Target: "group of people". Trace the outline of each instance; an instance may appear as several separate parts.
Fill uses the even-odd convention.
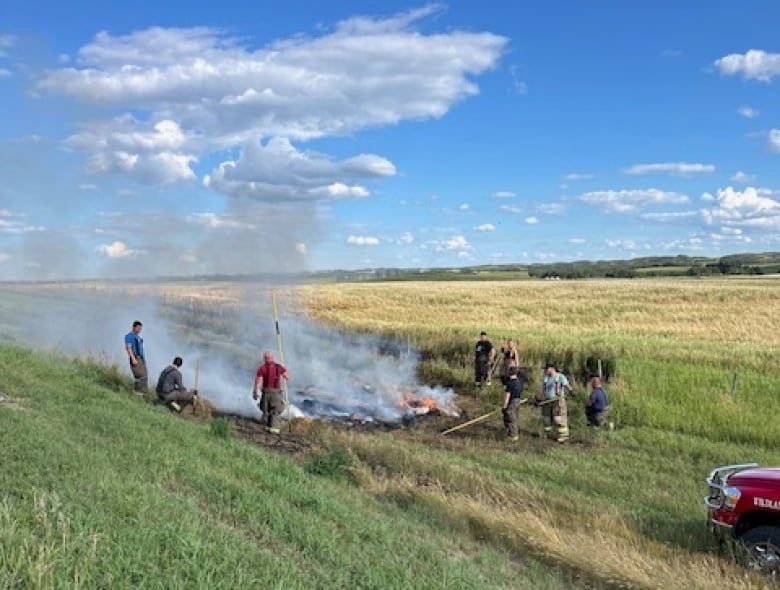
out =
[[[266,431],[273,434],[280,434],[279,417],[283,410],[282,392],[283,382],[289,378],[286,368],[275,361],[272,352],[266,351],[263,355],[263,361],[257,369],[252,388],[252,398],[259,402],[258,406],[262,412]],[[170,365],[163,369],[157,380],[156,391],[158,400],[177,413],[189,404],[196,402],[198,393],[197,389],[188,389],[184,386],[181,370],[183,359],[177,355]],[[141,335],[143,328],[142,321],[133,321],[131,332],[125,335],[125,347],[134,381],[134,390],[142,395],[148,391],[148,371],[145,358],[143,339]]]
[[[572,392],[572,388],[566,376],[557,370],[555,363],[548,361],[545,365],[545,375],[540,389],[533,398],[533,405],[540,407],[545,434],[562,443],[569,439],[569,429],[566,396]],[[518,419],[520,406],[529,400],[522,395],[526,384],[526,374],[521,370],[518,349],[514,341],[509,339],[505,348],[501,348],[500,369],[500,377],[504,392],[502,407],[503,420],[507,436],[512,440],[519,440]],[[599,376],[592,376],[590,380],[591,391],[585,403],[585,409],[588,425],[602,427],[609,425],[608,419],[609,399]],[[475,386],[491,385],[491,375],[496,364],[496,352],[486,332],[481,332],[480,337],[475,346]]]

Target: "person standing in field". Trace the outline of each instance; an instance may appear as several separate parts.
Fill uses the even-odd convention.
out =
[[[509,368],[502,409],[503,419],[507,435],[513,442],[519,440],[518,427],[518,417],[522,394],[524,387],[524,380],[519,374],[518,369],[515,365]]]
[[[501,381],[505,388],[508,382],[510,373],[509,372],[510,368],[514,367],[519,369],[519,352],[513,339],[508,339],[506,348],[502,349],[503,357],[501,369]]]
[[[185,405],[193,401],[195,395],[197,395],[197,390],[188,390],[184,387],[182,376],[180,369],[183,363],[182,358],[177,356],[173,359],[172,364],[164,369],[159,376],[156,388],[156,392],[160,401],[175,411],[180,412]]]
[[[273,355],[269,350],[263,353],[263,363],[258,367],[252,393],[254,401],[258,399],[258,389],[261,393],[259,408],[262,412],[266,431],[272,434],[281,434],[278,425],[278,420],[283,408],[282,395],[282,379],[288,381],[288,375],[285,367],[275,362]]]
[[[129,361],[134,380],[134,388],[137,394],[143,394],[147,392],[148,388],[148,373],[144,353],[143,339],[140,335],[143,328],[143,323],[137,320],[133,322],[131,331],[125,335],[125,348]]]
[[[602,385],[601,379],[595,375],[591,380],[591,392],[589,398],[585,401],[586,409],[586,414],[588,425],[603,427],[608,424],[607,419],[609,402],[607,394]]]
[[[475,383],[478,387],[484,384],[491,385],[490,376],[490,368],[495,356],[495,351],[492,344],[488,339],[487,333],[483,331],[480,335],[480,338],[475,347]]]
[[[545,433],[551,438],[554,424],[556,428],[556,440],[562,443],[569,439],[568,419],[565,395],[573,391],[566,376],[558,372],[554,363],[548,362],[545,366],[545,377],[537,400],[541,405],[541,412],[543,420]]]

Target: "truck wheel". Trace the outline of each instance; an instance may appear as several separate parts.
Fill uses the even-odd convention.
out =
[[[739,559],[749,568],[766,573],[780,573],[780,527],[768,526],[759,526],[745,532],[740,539],[744,552]]]

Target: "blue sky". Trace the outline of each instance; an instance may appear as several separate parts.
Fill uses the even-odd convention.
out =
[[[691,3],[565,2],[510,6],[490,0],[478,3],[339,2],[336,9],[326,3],[291,0],[280,5],[136,2],[118,7],[96,2],[74,2],[64,6],[6,0],[0,9],[0,279],[45,279],[395,266],[422,267],[686,254],[709,255],[780,249],[780,44],[777,39],[780,5],[763,1]]]

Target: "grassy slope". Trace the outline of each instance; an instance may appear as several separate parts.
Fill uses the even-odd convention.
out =
[[[110,371],[9,346],[0,346],[0,394],[15,401],[0,402],[0,588],[399,588],[576,588],[581,586],[563,574],[532,559],[507,559],[508,549],[480,543],[444,521],[416,513],[346,481],[308,474],[296,460],[257,449],[237,440],[218,438],[206,426],[181,420],[125,392],[112,391],[115,380]]]

